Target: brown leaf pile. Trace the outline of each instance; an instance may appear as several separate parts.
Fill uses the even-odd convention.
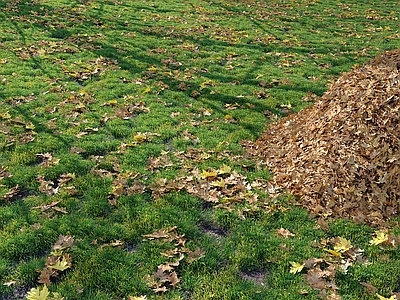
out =
[[[400,214],[400,128],[399,124],[400,116],[400,49],[386,52],[368,63],[342,75],[314,105],[297,114],[292,114],[271,125],[265,134],[253,145],[248,145],[249,152],[265,158],[275,175],[276,183],[290,192],[300,197],[301,204],[317,215],[349,218],[359,222],[377,224],[386,218]]]

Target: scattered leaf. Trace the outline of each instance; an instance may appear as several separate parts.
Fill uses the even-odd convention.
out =
[[[70,268],[69,262],[67,261],[65,257],[63,257],[61,261],[57,261],[54,265],[49,266],[49,268],[55,269],[61,271],[63,271],[69,268]]]
[[[351,242],[345,238],[339,237],[338,236],[337,241],[334,246],[334,251],[343,253],[351,249],[352,247]]]
[[[37,288],[33,288],[28,292],[27,296],[27,300],[47,300],[47,298],[50,294],[46,285],[45,284],[41,290],[38,286]]]
[[[192,263],[200,259],[204,256],[206,252],[198,247],[193,251],[191,251],[187,253],[188,257],[187,259],[188,263]]]
[[[296,235],[292,233],[289,230],[282,228],[279,229],[278,230],[277,228],[276,233],[279,235],[285,238],[292,237]]]
[[[393,295],[389,298],[387,298],[378,294],[377,292],[376,295],[377,296],[379,300],[397,300],[397,297],[394,295]]]
[[[371,294],[375,294],[378,290],[377,288],[370,283],[366,282],[361,282],[360,284],[365,287],[368,293]]]
[[[7,111],[8,112],[0,113],[0,119],[10,119],[11,117],[10,113]]]
[[[17,282],[15,281],[11,281],[13,280],[3,283],[4,286],[10,286],[15,284]]]
[[[375,234],[376,236],[372,238],[372,240],[370,242],[371,245],[378,245],[387,242],[389,238],[387,232],[384,230],[378,230],[380,231],[376,231]]]
[[[291,265],[290,270],[289,272],[293,274],[294,274],[298,273],[302,271],[304,267],[304,264],[300,264],[296,262],[290,262]]]

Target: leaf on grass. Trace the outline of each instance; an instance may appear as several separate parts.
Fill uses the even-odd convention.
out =
[[[341,258],[342,256],[343,255],[339,252],[331,249],[323,249],[332,255],[338,258]]]
[[[313,289],[319,290],[323,290],[326,288],[327,282],[325,278],[324,277],[324,272],[318,267],[316,268],[310,269],[305,276],[305,277],[307,281]]]
[[[304,264],[302,264],[295,262],[290,262],[291,265],[290,270],[289,272],[293,274],[294,274],[298,273],[302,271],[304,267]]]
[[[147,300],[147,296],[130,296],[129,294],[128,299],[129,300]]]
[[[142,236],[150,240],[157,239],[166,239],[170,237],[173,232],[177,229],[177,226],[175,226],[165,229],[161,229],[151,234],[144,235]]]
[[[109,100],[108,102],[102,104],[102,106],[114,106],[118,104],[118,101],[114,99],[111,99],[113,100]]]
[[[296,235],[292,233],[288,230],[281,227],[281,228],[276,230],[276,233],[281,236],[285,238],[292,237]]]
[[[71,262],[71,258],[69,254],[64,252],[73,246],[74,240],[72,236],[66,236],[60,235],[56,243],[53,245],[52,250],[46,261],[45,266],[41,271],[38,281],[39,283],[43,283],[50,286],[52,278],[57,278],[60,272],[64,271],[72,266]]]
[[[156,293],[164,292],[167,292],[168,290],[166,286],[161,286],[163,287],[157,287],[152,290]]]
[[[17,196],[18,196],[19,192],[20,192],[19,185],[16,185],[16,186],[10,189],[2,196],[2,199],[6,201],[10,201],[11,200]]]
[[[338,237],[336,243],[334,245],[334,251],[340,252],[342,253],[347,251],[351,249],[352,247],[351,242],[348,240],[344,238],[340,237]]]
[[[389,298],[387,298],[378,294],[377,292],[376,295],[377,296],[379,300],[397,300],[397,299],[396,295],[393,295]]]
[[[176,272],[172,272],[168,278],[168,280],[169,280],[172,287],[176,287],[177,285],[180,281]]]
[[[305,267],[309,269],[316,266],[316,265],[325,261],[324,259],[316,258],[312,258],[305,260],[303,263]]]
[[[15,284],[17,282],[15,281],[9,281],[2,284],[5,286],[10,286]]]
[[[56,269],[56,270],[63,271],[69,268],[70,268],[70,264],[66,259],[64,256],[61,261],[57,261],[54,265],[49,266],[49,268]]]
[[[44,176],[39,175],[37,178],[38,182],[40,183],[39,190],[39,191],[44,193],[49,196],[53,195],[57,193],[58,193],[58,187],[53,188],[54,182],[50,180],[48,181],[45,180]]]
[[[138,132],[134,135],[133,139],[135,144],[139,144],[147,141],[151,141],[151,137],[156,136],[160,135],[159,134],[148,132]]]
[[[40,274],[39,276],[38,283],[42,283],[46,285],[51,285],[51,277],[56,277],[58,276],[58,272],[47,267],[46,267],[42,269]]]
[[[187,261],[189,264],[200,259],[205,256],[206,251],[205,250],[201,250],[198,246],[195,250],[187,253],[188,257],[187,256]]]
[[[360,284],[365,287],[367,291],[369,294],[373,294],[377,292],[378,290],[377,288],[370,283],[366,282],[361,282]]]
[[[10,119],[11,117],[10,113],[7,111],[8,112],[0,113],[0,119]]]
[[[0,167],[0,180],[4,179],[5,178],[9,178],[13,176],[8,170],[7,172],[7,169],[3,167]]]
[[[104,244],[99,247],[100,250],[104,248],[105,247],[119,247],[119,248],[123,246],[124,244],[124,242],[120,240],[117,240],[114,242]]]
[[[389,238],[387,232],[383,230],[379,230],[381,231],[376,231],[375,234],[376,236],[372,238],[372,240],[370,242],[371,245],[378,245],[383,243],[387,241],[388,241]]]
[[[42,153],[36,154],[39,160],[39,165],[44,167],[48,167],[58,165],[60,160],[61,159],[54,159],[51,153],[45,152],[47,153]]]
[[[52,248],[53,251],[62,250],[72,247],[74,243],[74,239],[73,237],[69,235],[65,236],[64,235],[60,235],[59,238]]]
[[[223,178],[220,178],[220,180],[213,181],[212,180],[211,185],[215,187],[225,188],[226,186],[226,184]]]
[[[203,170],[200,176],[201,176],[202,179],[207,179],[205,180],[212,179],[216,178],[218,174],[217,173],[215,170],[209,170],[211,171]]]
[[[224,164],[224,165],[221,166],[218,170],[219,171],[217,171],[219,175],[230,174],[232,170],[231,167],[228,166]]]
[[[28,292],[26,300],[46,300],[49,295],[50,294],[46,285],[45,284],[41,290],[38,286],[38,288],[33,288]]]

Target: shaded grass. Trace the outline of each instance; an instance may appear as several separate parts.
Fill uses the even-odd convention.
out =
[[[310,105],[309,100],[321,95],[339,74],[365,62],[382,51],[398,47],[398,8],[396,0],[371,4],[366,1],[349,1],[345,4],[328,1],[242,1],[234,3],[227,1],[156,1],[149,3],[134,1],[0,1],[0,81],[0,166],[12,173],[0,181],[1,197],[18,184],[20,193],[10,200],[0,198],[0,299],[13,299],[17,292],[38,286],[37,278],[59,234],[75,236],[75,245],[71,248],[72,265],[49,288],[69,299],[123,299],[130,296],[147,295],[147,299],[317,299],[318,291],[313,291],[302,275],[289,273],[290,263],[327,255],[321,244],[326,239],[342,236],[364,250],[371,264],[353,264],[346,274],[338,272],[336,282],[343,299],[376,299],[359,283],[368,282],[375,286],[380,294],[387,296],[399,289],[399,257],[397,249],[369,245],[374,229],[343,220],[330,221],[328,228],[322,229],[307,212],[291,205],[286,195],[275,198],[267,193],[265,182],[272,176],[262,163],[246,155],[240,145],[242,140],[254,140],[262,134],[266,124],[286,114],[296,112]],[[251,183],[263,182],[261,188],[251,188],[258,196],[258,201],[219,199],[219,207],[183,190],[156,195],[151,187],[158,179],[187,180],[196,171],[217,170],[226,164]],[[184,259],[175,269],[181,281],[176,288],[160,294],[153,293],[145,278],[168,260],[160,253],[175,247],[171,242],[146,240],[142,236],[173,225],[187,239],[185,247],[192,251],[199,248],[205,251],[205,256],[191,263]],[[113,204],[113,190],[129,173],[136,174],[134,179],[128,177],[125,189],[137,179],[145,188],[144,193],[122,194]],[[151,167],[149,160],[161,157],[166,152],[172,165]],[[68,184],[77,190],[72,193],[60,186],[62,174],[76,174]],[[38,178],[39,174],[58,191],[54,194],[46,194]],[[55,201],[67,212],[41,209]],[[286,239],[276,233],[281,227],[296,235]],[[51,153],[52,159],[46,166],[37,154]],[[119,247],[103,245],[122,241]],[[399,232],[395,222],[390,231]]]

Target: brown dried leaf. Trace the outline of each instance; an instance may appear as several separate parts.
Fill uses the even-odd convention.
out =
[[[206,252],[205,250],[201,250],[198,246],[194,251],[191,251],[187,253],[188,257],[187,258],[187,262],[190,264],[204,257]]]
[[[8,201],[9,201],[17,197],[20,192],[19,185],[17,185],[14,187],[9,189],[2,197],[3,200]]]
[[[53,246],[52,249],[54,251],[60,250],[64,250],[72,247],[74,243],[74,239],[73,237],[69,235],[65,236],[64,235],[60,235],[59,238]]]
[[[320,290],[324,290],[327,286],[327,282],[324,278],[324,274],[322,270],[318,267],[317,268],[309,269],[309,270],[305,276],[306,279],[310,286],[314,289]]]
[[[171,233],[175,231],[177,228],[177,226],[174,226],[169,228],[163,229],[161,229],[151,234],[143,235],[146,238],[150,240],[157,239],[167,239],[171,237]]]
[[[370,283],[366,282],[361,282],[360,284],[365,287],[368,294],[376,294],[374,293],[378,292],[378,288],[377,288]]]
[[[279,235],[285,238],[292,237],[296,235],[292,233],[289,230],[282,228],[279,229],[278,230],[277,228],[276,233]]]
[[[49,268],[46,267],[42,269],[40,274],[39,276],[38,283],[41,283],[47,285],[51,285],[51,281],[50,278],[53,277],[57,277],[58,275],[58,274],[57,270],[56,270]]]

